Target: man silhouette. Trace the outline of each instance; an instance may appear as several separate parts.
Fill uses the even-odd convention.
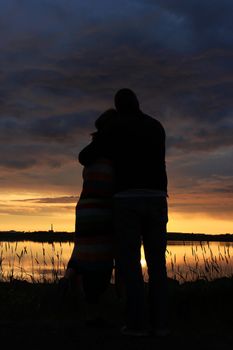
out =
[[[115,173],[114,216],[115,238],[115,256],[117,268],[125,286],[126,296],[126,324],[122,329],[123,335],[130,335],[141,336],[146,335],[148,326],[158,335],[166,335],[168,318],[167,313],[168,306],[167,293],[166,248],[167,241],[166,234],[166,227],[168,219],[167,200],[167,178],[165,158],[165,148],[166,137],[164,128],[159,121],[141,111],[138,99],[133,91],[125,88],[118,91],[115,95],[115,105],[118,115],[111,124],[104,130],[90,147],[86,149],[84,154],[80,154],[80,162],[84,164],[99,153],[103,153],[113,161]],[[140,261],[141,244],[143,244],[148,271],[148,301],[145,292],[145,285]],[[147,321],[147,309],[150,313]]]

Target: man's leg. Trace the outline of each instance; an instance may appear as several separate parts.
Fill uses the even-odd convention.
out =
[[[159,199],[149,199],[148,202],[147,214],[145,225],[145,229],[143,237],[143,242],[149,277],[149,305],[150,321],[153,328],[166,328],[168,321],[168,299],[167,280],[166,257],[166,250],[167,240],[166,233],[167,215],[166,202],[162,200],[160,204]]]
[[[116,252],[116,264],[125,285],[126,297],[126,323],[128,328],[139,329],[144,328],[145,324],[144,291],[144,284],[141,265],[140,262],[141,257],[140,253],[141,249],[141,219],[135,199],[116,199],[114,205],[115,242]]]

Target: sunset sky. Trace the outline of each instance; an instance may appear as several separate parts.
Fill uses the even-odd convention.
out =
[[[0,0],[1,7],[0,16],[0,179],[0,230],[48,230],[53,223],[54,230],[74,231],[74,210],[82,185],[82,169],[77,160],[78,153],[91,140],[90,134],[94,129],[94,122],[101,112],[113,105],[113,98],[116,91],[124,86],[133,89],[138,96],[142,110],[161,121],[166,131],[167,139],[167,163],[169,199],[169,217],[168,230],[182,232],[233,233],[233,20],[233,0],[227,0],[84,0]]]

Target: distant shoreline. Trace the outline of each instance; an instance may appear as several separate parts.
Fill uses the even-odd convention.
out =
[[[36,231],[32,232],[16,231],[0,231],[0,241],[25,241],[46,242],[50,242],[48,243],[57,242],[73,242],[75,233],[73,232],[55,232],[51,230],[49,231]],[[228,233],[224,234],[215,234],[193,233],[169,232],[167,234],[168,241],[206,241],[233,242],[233,234]]]

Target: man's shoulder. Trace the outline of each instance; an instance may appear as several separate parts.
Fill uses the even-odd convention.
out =
[[[145,113],[141,113],[141,114],[144,119],[153,123],[160,123],[160,121],[153,116]]]
[[[149,126],[150,127],[165,129],[164,128],[162,124],[159,120],[152,116],[145,113],[142,113],[142,118],[143,122]]]
[[[127,133],[133,133],[138,131],[136,130],[149,130],[153,132],[153,130],[157,132],[160,130],[160,131],[164,131],[164,128],[161,122],[152,116],[148,114],[141,112],[140,113],[134,116],[128,117],[126,115],[125,119],[124,116],[117,118],[117,117],[112,120],[108,125],[100,134],[103,135],[110,137],[110,138],[116,136],[114,135],[119,135]]]

